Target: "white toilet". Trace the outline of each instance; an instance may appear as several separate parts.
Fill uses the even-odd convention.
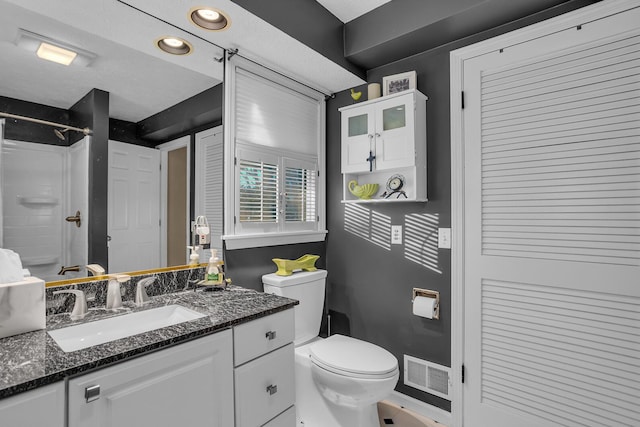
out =
[[[324,339],[318,337],[322,316],[327,272],[323,269],[312,272],[297,272],[290,276],[279,276],[274,273],[262,277],[265,292],[300,300],[300,304],[295,307],[295,342],[296,411],[297,427],[378,427],[377,402],[385,398],[394,388],[399,377],[398,361],[389,351],[370,343],[341,335],[334,335]]]

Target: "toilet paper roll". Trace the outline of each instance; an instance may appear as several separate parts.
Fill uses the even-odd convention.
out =
[[[436,299],[427,297],[420,296],[416,296],[413,301],[413,314],[419,316],[431,319],[433,318],[436,303]]]

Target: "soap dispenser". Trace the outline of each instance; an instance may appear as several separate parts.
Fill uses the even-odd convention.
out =
[[[199,264],[200,263],[199,256],[198,252],[200,248],[200,246],[187,246],[187,248],[191,250],[191,253],[189,258],[190,260],[189,265],[191,266],[195,266]]]
[[[222,268],[222,262],[217,256],[217,249],[211,249],[211,256],[208,264],[206,276],[206,282],[209,284],[216,284],[218,285],[223,283],[223,278],[224,274]]]

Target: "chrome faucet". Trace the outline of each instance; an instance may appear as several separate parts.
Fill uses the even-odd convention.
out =
[[[106,309],[117,309],[122,307],[122,297],[121,292],[120,283],[124,283],[130,279],[129,275],[120,274],[120,275],[109,276],[109,279],[107,291]]]
[[[70,290],[66,290],[54,291],[52,295],[65,294],[75,294],[75,302],[74,307],[70,315],[71,320],[79,320],[85,317],[87,313],[87,305],[85,293],[81,290],[68,289]]]
[[[150,300],[150,299],[146,292],[146,287],[151,284],[155,282],[156,278],[155,276],[151,277],[142,279],[138,282],[136,287],[135,304],[138,306],[142,305],[146,302]]]

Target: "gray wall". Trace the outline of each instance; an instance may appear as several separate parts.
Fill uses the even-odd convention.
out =
[[[450,291],[450,250],[442,249],[430,254],[428,245],[423,247],[422,256],[433,264],[415,262],[405,256],[405,245],[392,245],[390,250],[378,246],[345,230],[345,214],[350,208],[341,203],[342,193],[342,177],[340,169],[340,115],[337,109],[353,102],[346,91],[330,101],[327,109],[328,219],[329,237],[327,243],[328,287],[328,308],[332,316],[332,332],[343,333],[380,345],[393,353],[401,364],[405,354],[449,366],[451,358]],[[429,96],[426,117],[416,119],[427,121],[427,196],[429,201],[425,203],[369,204],[357,206],[369,209],[373,213],[390,217],[391,224],[403,226],[405,244],[407,235],[406,219],[410,214],[431,221],[437,219],[438,227],[450,227],[450,163],[448,122],[448,67],[442,64],[448,60],[447,51],[430,60],[409,65],[400,64],[385,74],[411,70],[418,70],[418,89]],[[440,320],[431,320],[413,315],[411,300],[413,286],[440,291],[441,309]],[[403,385],[402,377],[396,389],[401,392],[449,410],[449,402]],[[421,239],[435,230],[427,229],[413,237]],[[389,241],[390,237],[388,230],[381,230]],[[369,81],[382,81],[376,76]]]

